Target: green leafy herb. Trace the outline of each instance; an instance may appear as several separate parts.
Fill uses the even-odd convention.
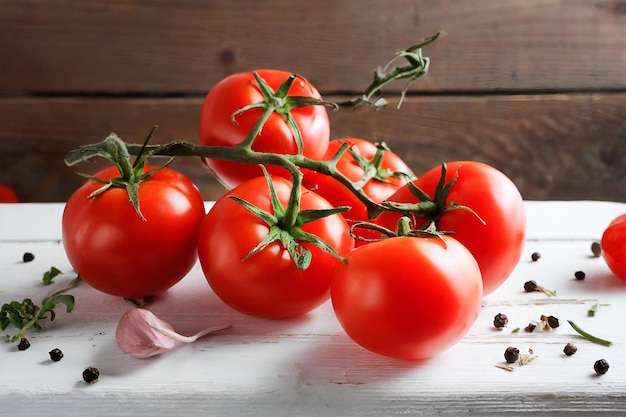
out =
[[[46,320],[53,321],[56,317],[56,313],[55,309],[60,305],[64,305],[67,313],[71,313],[74,307],[75,301],[74,296],[65,293],[66,291],[75,287],[83,281],[80,277],[76,277],[67,287],[53,293],[49,296],[43,299],[40,306],[36,305],[29,297],[21,301],[14,301],[4,304],[0,310],[0,330],[6,329],[9,325],[13,325],[19,331],[12,336],[7,335],[7,342],[14,342],[22,338],[25,333],[32,327],[37,331],[42,331],[41,321]]]
[[[608,346],[612,345],[612,342],[604,339],[599,338],[588,333],[582,329],[572,321],[568,319],[568,322],[575,331],[580,335],[588,340],[592,341],[592,342],[606,346]]]
[[[54,267],[51,267],[49,271],[46,271],[43,275],[42,281],[44,285],[50,285],[53,283],[53,279],[59,275],[63,274],[62,273],[59,269],[53,266]]]

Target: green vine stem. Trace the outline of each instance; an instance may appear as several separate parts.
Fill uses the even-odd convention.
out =
[[[255,73],[255,78],[264,97],[263,101],[244,107],[231,115],[235,124],[237,115],[252,108],[263,108],[262,116],[241,144],[236,147],[215,147],[203,146],[185,141],[176,141],[161,145],[148,145],[147,141],[140,145],[127,143],[123,141],[113,133],[101,142],[80,147],[70,152],[65,161],[66,165],[71,166],[94,157],[104,157],[113,161],[119,166],[126,186],[133,183],[138,171],[137,163],[131,167],[128,162],[120,163],[119,159],[126,159],[131,155],[138,156],[138,160],[144,163],[147,156],[193,156],[205,158],[217,158],[234,162],[264,165],[274,165],[286,168],[293,178],[294,189],[288,210],[299,211],[299,194],[302,178],[300,167],[331,176],[344,185],[366,206],[370,218],[374,218],[384,210],[401,210],[401,208],[387,207],[372,201],[362,190],[363,180],[352,182],[336,168],[337,161],[349,147],[343,145],[330,161],[321,161],[310,159],[301,154],[301,137],[298,127],[290,113],[290,109],[311,105],[320,105],[329,106],[335,109],[348,106],[353,107],[367,105],[377,109],[386,104],[385,100],[374,97],[379,94],[384,86],[395,80],[410,80],[402,91],[400,104],[404,98],[410,84],[427,74],[430,60],[422,55],[422,48],[434,42],[438,38],[439,32],[417,44],[397,53],[385,66],[377,68],[372,82],[358,98],[340,103],[332,103],[305,97],[289,96],[288,91],[296,75],[289,76],[275,92]],[[252,150],[251,145],[267,119],[274,112],[279,113],[291,128],[300,152],[294,155],[258,152]],[[402,57],[407,61],[405,65],[395,65]],[[105,189],[116,184],[105,184]],[[130,186],[129,193],[137,190]],[[286,221],[295,217],[287,215]],[[137,213],[141,214],[136,204]]]

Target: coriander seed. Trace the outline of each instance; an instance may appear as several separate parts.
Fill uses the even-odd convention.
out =
[[[30,342],[25,338],[21,338],[21,339],[18,345],[17,346],[18,350],[23,351],[29,348],[30,346]]]
[[[593,368],[597,375],[603,375],[609,370],[609,366],[608,362],[604,359],[600,359],[595,362]]]
[[[574,274],[575,278],[578,280],[584,280],[586,276],[586,274],[582,271],[576,271]]]
[[[57,348],[55,348],[49,352],[50,358],[51,360],[56,362],[60,361],[63,357],[64,356],[61,350]]]
[[[35,258],[34,254],[29,252],[25,252],[22,258],[25,263],[33,261]]]
[[[577,351],[577,346],[572,343],[567,343],[564,348],[563,351],[565,355],[570,356],[574,355]]]
[[[531,254],[531,260],[534,262],[538,261],[540,259],[541,255],[539,252],[535,252]]]
[[[519,358],[520,354],[519,349],[518,349],[514,347],[507,347],[507,348],[504,353],[504,357],[507,363],[512,363],[516,362]]]
[[[505,314],[499,313],[494,317],[494,319],[493,323],[495,328],[500,329],[504,327],[508,324],[508,318]]]
[[[93,367],[88,367],[83,371],[82,376],[84,381],[89,384],[93,384],[97,382],[99,377],[99,371],[97,368]]]

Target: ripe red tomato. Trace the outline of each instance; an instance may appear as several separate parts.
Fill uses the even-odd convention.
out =
[[[438,230],[454,232],[454,237],[468,248],[479,264],[483,278],[483,290],[485,295],[491,293],[508,278],[520,259],[524,243],[526,227],[526,217],[523,199],[514,183],[500,171],[486,164],[473,161],[455,161],[447,164],[446,181],[450,181],[458,172],[458,177],[447,195],[444,204],[457,203],[473,210],[480,218],[465,210],[458,209],[438,212],[436,223]],[[413,182],[432,198],[441,176],[441,167],[435,167]],[[387,200],[395,202],[417,202],[416,198],[405,185]],[[400,215],[396,213],[386,212],[376,222],[394,231]],[[413,217],[413,227],[417,228],[424,224],[424,218]]]
[[[626,281],[626,212],[613,220],[608,226],[603,233],[601,241],[602,254],[610,270],[619,278]]]
[[[463,337],[478,317],[483,293],[480,271],[476,262],[464,246],[451,237],[440,238],[394,237],[359,247],[348,256],[348,263],[338,266],[331,285],[331,298],[333,307],[340,324],[352,339],[366,349],[390,357],[409,360],[430,358],[451,346]]]
[[[314,191],[326,199],[336,207],[343,206],[351,206],[350,210],[341,214],[349,221],[368,221],[368,215],[366,207],[352,192],[348,191],[344,185],[330,176],[312,171],[305,171],[303,182],[305,187]],[[381,202],[390,196],[399,188],[407,182],[404,178],[393,176],[393,172],[403,172],[412,176],[411,170],[401,158],[391,151],[385,151],[376,175],[365,183],[362,189],[367,196],[375,202]],[[349,179],[354,182],[361,180],[366,174],[364,168],[350,151],[356,152],[369,162],[373,161],[378,149],[375,144],[363,139],[356,138],[330,140],[324,160],[330,160],[337,152],[342,145],[347,142],[352,148],[344,153],[337,163],[337,169]]]
[[[201,109],[199,125],[199,144],[209,146],[237,146],[244,140],[262,114],[262,109],[254,108],[237,115],[234,123],[231,117],[234,112],[248,105],[263,101],[263,96],[252,72],[232,74],[221,81],[210,90],[205,98]],[[313,159],[321,159],[327,149],[329,138],[329,120],[325,107],[317,105],[311,105],[292,109],[291,113],[302,135],[302,154]],[[254,151],[287,154],[297,154],[298,150],[292,131],[281,114],[274,112],[265,123],[260,133],[254,140],[252,147]],[[253,164],[244,164],[211,158],[206,158],[207,164],[228,188],[234,187],[248,179],[262,175],[260,168]],[[288,96],[303,96],[321,99],[319,92],[305,78],[297,77],[290,89]],[[275,70],[258,70],[257,72],[274,91],[292,74],[290,72]],[[279,167],[266,167],[270,173],[290,178],[289,172]]]
[[[75,270],[89,285],[103,292],[120,297],[136,298],[158,294],[168,289],[185,276],[194,265],[197,259],[196,244],[197,230],[205,214],[204,203],[196,186],[184,174],[164,167],[139,185],[139,202],[145,221],[138,216],[129,200],[126,188],[112,187],[91,199],[87,197],[103,185],[91,179],[75,191],[68,201],[64,210],[62,221],[63,242],[68,259]],[[95,177],[107,180],[120,174],[117,168],[113,166],[96,173]],[[154,166],[146,166],[144,172],[151,170]]]
[[[19,199],[15,192],[9,187],[3,184],[0,184],[0,203],[18,203]]]
[[[258,177],[245,182],[218,199],[206,216],[200,228],[198,238],[198,250],[200,262],[206,278],[213,290],[226,304],[243,313],[259,317],[275,319],[293,317],[307,313],[328,299],[330,290],[330,280],[335,269],[342,261],[317,247],[305,242],[301,245],[311,251],[312,257],[309,267],[303,270],[298,269],[281,243],[273,242],[244,261],[241,260],[268,235],[269,225],[229,197],[236,196],[249,202],[269,213],[273,213],[269,196],[269,189],[265,177]],[[354,240],[349,236],[347,222],[339,215],[333,215],[305,224],[301,229],[319,237],[344,257],[353,249]],[[301,210],[332,208],[327,201],[313,192],[305,191],[301,197]],[[284,178],[273,177],[274,186],[280,202],[286,207],[292,184]]]

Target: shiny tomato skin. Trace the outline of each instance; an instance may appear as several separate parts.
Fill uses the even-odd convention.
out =
[[[75,271],[91,286],[98,290],[111,295],[130,298],[139,298],[162,293],[183,278],[194,265],[197,259],[196,244],[197,230],[205,214],[204,202],[196,186],[183,174],[169,168],[163,168],[139,185],[139,198],[140,208],[146,220],[142,220],[131,205],[126,189],[120,188],[111,188],[91,199],[87,196],[103,185],[90,179],[73,193],[66,204],[62,220],[63,244],[68,258]],[[109,167],[95,174],[96,178],[107,179],[120,175],[117,167]],[[146,166],[146,171],[156,167]]]
[[[248,105],[262,101],[263,97],[252,72],[243,72],[228,76],[213,87],[205,97],[200,113],[199,128],[199,144],[209,146],[224,146],[233,147],[239,145],[249,133],[261,115],[262,109],[254,108],[237,115],[234,124],[230,116],[238,110]],[[323,106],[313,105],[292,109],[291,113],[300,129],[303,143],[303,155],[313,159],[321,159],[326,152],[330,133],[328,113]],[[256,151],[286,154],[296,154],[298,150],[294,135],[282,116],[274,112],[265,123],[259,135],[255,139],[251,149]],[[206,162],[226,187],[233,188],[246,180],[263,175],[258,165],[237,163],[219,159],[207,158]],[[297,77],[289,92],[289,96],[304,96],[321,99],[321,95],[314,86],[302,77]],[[268,84],[275,91],[291,74],[286,71],[266,69],[256,71]],[[268,171],[273,174],[277,174],[287,178],[292,178],[284,168],[268,166]]]
[[[18,203],[19,199],[17,195],[13,190],[12,188],[3,184],[0,184],[0,203]]]
[[[263,176],[246,181],[216,201],[205,217],[198,234],[198,250],[200,262],[207,281],[219,298],[236,310],[248,315],[272,319],[279,319],[299,316],[307,313],[328,299],[332,274],[342,261],[307,243],[302,244],[313,252],[311,263],[307,269],[299,270],[280,243],[273,243],[244,261],[241,260],[267,235],[268,225],[228,196],[235,195],[268,212],[272,212],[267,183]],[[303,230],[315,234],[345,257],[353,248],[354,242],[348,233],[348,227],[341,215],[333,215],[304,225]],[[330,208],[331,204],[313,192],[306,191],[302,194],[301,209]],[[273,179],[277,194],[284,206],[287,202],[292,182],[276,175]]]
[[[331,286],[331,298],[333,307],[339,322],[349,336],[362,347],[379,354],[405,360],[428,359],[450,347],[463,337],[478,317],[483,293],[480,271],[474,259],[464,246],[451,237],[439,238],[394,237],[365,245],[354,250],[348,258],[348,264],[340,265],[335,274]]]
[[[522,196],[513,182],[501,172],[492,166],[477,161],[454,161],[447,164],[446,181],[450,181],[458,170],[458,178],[450,190],[446,203],[454,202],[471,208],[485,223],[473,214],[465,210],[451,210],[444,213],[437,222],[437,226],[440,231],[452,231],[456,239],[468,248],[480,266],[483,278],[484,295],[491,293],[507,279],[519,261],[523,248],[526,230],[526,214]],[[432,198],[441,176],[441,167],[434,167],[413,182]],[[413,202],[417,200],[406,187],[402,187],[387,200],[397,202]],[[394,231],[399,215],[386,212],[376,222]],[[423,219],[416,219],[415,225],[423,225]]]
[[[341,183],[328,175],[311,171],[305,171],[303,182],[305,187],[314,191],[326,199],[336,207],[341,206],[348,206],[352,208],[343,214],[344,218],[351,221],[369,221],[368,214],[365,205]],[[403,179],[389,176],[384,182],[373,178],[366,182],[362,188],[365,194],[374,202],[382,202],[407,182]],[[323,160],[330,160],[337,152],[343,143],[348,143],[362,156],[368,160],[372,160],[377,152],[377,148],[375,144],[364,139],[356,138],[344,138],[331,140]],[[364,177],[365,172],[348,150],[342,156],[337,163],[337,169],[349,179],[355,183]],[[411,170],[401,158],[391,151],[385,151],[380,168],[392,171],[402,172],[412,175]]]
[[[602,255],[610,270],[619,278],[626,281],[626,212],[613,220],[607,227],[603,233],[601,241]]]

